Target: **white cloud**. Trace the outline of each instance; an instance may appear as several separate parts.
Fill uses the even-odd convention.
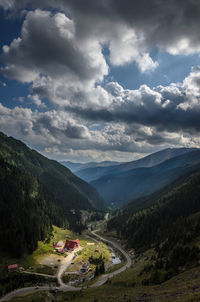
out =
[[[181,55],[181,54],[185,55],[189,55],[193,54],[198,53],[200,52],[200,46],[199,44],[193,45],[191,45],[191,42],[189,37],[184,37],[179,40],[179,39],[170,46],[169,46],[166,48],[167,52],[168,52],[173,55]]]
[[[197,68],[193,68],[192,72],[189,75],[189,76],[184,79],[183,83],[183,87],[186,97],[185,101],[182,103],[178,105],[178,107],[183,109],[184,110],[191,109],[195,109],[199,111],[200,111],[200,67],[195,67]]]
[[[3,87],[7,87],[7,84],[4,82],[0,81],[0,83]]]
[[[20,97],[22,96],[18,97],[18,99],[17,100],[21,103],[25,102],[24,101],[24,97]]]
[[[134,30],[124,26],[118,26],[116,35],[110,38],[109,44],[110,56],[110,60],[111,64],[118,66],[130,63],[134,61],[138,64],[138,67],[142,73],[149,71],[153,71],[158,66],[158,62],[153,62],[152,58],[150,57],[149,53],[146,52],[145,41],[144,37],[136,34]]]
[[[46,108],[46,106],[41,100],[37,94],[33,95],[29,94],[28,97],[29,101],[30,99],[32,103],[33,102],[36,106],[43,108]]]
[[[155,63],[149,55],[148,53],[145,53],[141,55],[137,58],[136,59],[137,64],[138,62],[139,69],[140,69],[142,73],[149,71],[154,71],[158,66],[158,62],[156,61]]]

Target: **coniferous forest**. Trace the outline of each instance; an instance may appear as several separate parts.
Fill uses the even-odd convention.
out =
[[[40,184],[36,178],[14,166],[7,163],[0,157],[0,183],[1,187],[0,194],[0,219],[1,223],[0,232],[0,240],[1,250],[8,252],[12,255],[20,256],[26,253],[31,253],[37,246],[37,241],[45,239],[47,233],[51,232],[52,224],[55,224],[59,226],[67,226],[68,222],[56,204],[53,196],[46,191],[44,187]]]
[[[43,240],[51,232],[53,224],[62,227],[67,227],[77,232],[81,232],[84,228],[81,219],[81,210],[87,210],[93,213],[100,211],[101,213],[105,207],[104,202],[95,190],[91,186],[74,175],[66,168],[55,161],[49,160],[35,151],[30,149],[23,143],[5,135],[0,133],[0,218],[1,223],[0,228],[0,246],[1,250],[15,256],[21,256],[26,253],[31,253],[36,249],[38,240]]]
[[[183,178],[175,184],[171,186],[171,191],[166,192],[166,188],[156,194],[159,196],[158,200],[155,199],[156,193],[143,199],[144,205],[147,200],[152,202],[153,205],[142,210],[137,211],[134,207],[134,201],[124,208],[117,211],[107,225],[108,230],[117,230],[117,234],[124,240],[126,240],[127,246],[135,249],[137,253],[141,253],[151,248],[155,248],[156,256],[153,267],[147,268],[153,271],[150,280],[143,281],[147,283],[161,282],[179,272],[182,267],[196,265],[200,259],[200,250],[199,246],[200,232],[200,172],[199,170],[194,173]],[[142,208],[142,199],[140,201]]]

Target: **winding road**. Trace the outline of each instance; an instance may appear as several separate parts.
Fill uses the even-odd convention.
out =
[[[1,297],[0,302],[7,301],[17,296],[21,296],[25,294],[38,291],[53,290],[57,290],[65,292],[66,291],[79,291],[83,288],[81,287],[77,287],[66,285],[62,280],[62,275],[66,269],[69,265],[73,258],[75,253],[77,250],[76,251],[71,253],[68,257],[68,261],[62,263],[59,269],[57,276],[57,280],[59,284],[59,287],[51,287],[48,285],[36,287],[29,287],[18,289],[8,294],[2,298]],[[125,265],[119,269],[111,273],[105,274],[99,277],[99,279],[93,284],[88,287],[98,287],[105,283],[107,280],[118,274],[122,272],[131,266],[131,259],[127,252],[123,250],[121,246],[117,243],[107,239],[95,233],[99,231],[100,230],[96,230],[91,232],[92,234],[101,240],[110,244],[116,249],[117,249],[123,254],[127,261]]]
[[[108,274],[104,274],[93,284],[89,287],[97,287],[103,284],[109,279],[118,274],[124,271],[131,266],[131,259],[127,252],[124,250],[123,250],[121,246],[115,242],[112,241],[104,238],[101,236],[95,233],[99,231],[100,230],[96,230],[91,232],[93,235],[97,237],[101,240],[110,244],[116,249],[117,249],[123,254],[127,261],[126,264],[117,270],[113,272]]]

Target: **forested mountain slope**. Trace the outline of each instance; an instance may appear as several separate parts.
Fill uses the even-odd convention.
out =
[[[15,256],[21,256],[26,253],[31,253],[37,246],[38,240],[43,240],[50,235],[53,224],[62,227],[67,227],[79,233],[84,228],[81,218],[81,210],[86,210],[95,213],[95,211],[103,210],[106,205],[95,189],[88,184],[71,173],[71,171],[55,161],[48,159],[19,141],[0,133],[0,251]]]
[[[155,264],[156,270],[164,270],[166,279],[170,276],[170,269],[173,276],[180,268],[180,266],[186,266],[189,264],[197,264],[200,259],[200,251],[199,247],[200,241],[200,168],[199,170],[187,177],[180,183],[167,193],[163,191],[163,195],[161,194],[152,206],[146,209],[137,212],[131,213],[130,208],[131,204],[120,211],[107,223],[108,230],[116,229],[120,237],[126,240],[128,246],[133,248],[138,252],[144,251],[153,247],[157,250],[157,258]]]
[[[48,193],[35,177],[21,170],[15,166],[8,164],[0,156],[0,250],[5,251],[10,254],[19,256],[25,253],[31,253],[37,246],[37,240],[43,240],[50,231],[51,233],[52,225],[53,224],[60,226],[69,226],[69,223],[62,211],[56,204],[56,200],[52,194]]]
[[[132,161],[123,163],[118,163],[117,165],[114,161],[112,164],[108,165],[109,162],[105,162],[108,164],[96,163],[96,165],[90,165],[90,163],[76,167],[74,171],[76,175],[88,182],[91,182],[99,179],[105,176],[106,177],[110,175],[116,176],[123,172],[139,168],[147,168],[152,167],[161,163],[167,160],[180,155],[196,150],[197,149],[191,148],[169,148],[154,153],[144,157],[137,160]],[[72,164],[75,165],[77,164]]]
[[[102,209],[106,206],[103,200],[94,188],[81,179],[77,177],[68,169],[54,160],[50,160],[37,152],[29,148],[24,144],[22,142],[11,137],[8,137],[2,133],[0,133],[0,156],[9,163],[14,165],[38,178],[41,183],[49,190],[64,207],[68,208],[72,208],[80,210],[83,209],[90,209],[95,208]]]
[[[165,161],[158,165],[152,167],[146,168],[138,168],[126,171],[119,173],[114,173],[103,177],[91,182],[91,183],[100,193],[106,201],[110,203],[113,202],[118,205],[127,203],[134,199],[137,199],[141,197],[152,193],[156,191],[177,179],[179,177],[195,169],[198,164],[200,165],[200,150],[197,149],[196,151],[191,151],[181,155],[177,156]]]

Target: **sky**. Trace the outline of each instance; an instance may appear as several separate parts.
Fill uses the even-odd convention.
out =
[[[172,147],[200,147],[200,0],[97,0],[0,0],[0,131],[23,141],[30,147],[53,159],[80,162],[112,160],[117,161],[130,161],[162,149]]]

